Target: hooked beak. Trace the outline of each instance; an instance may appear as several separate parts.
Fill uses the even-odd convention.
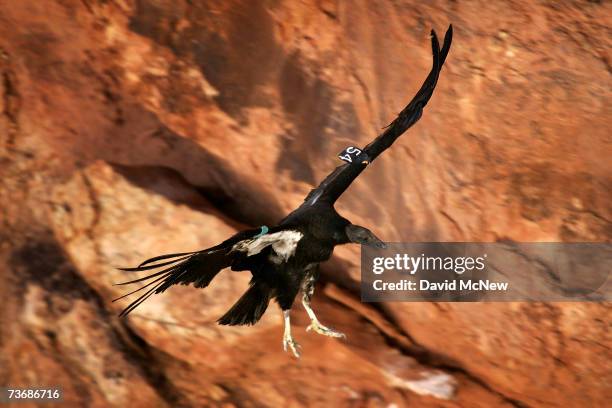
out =
[[[376,237],[374,237],[376,241],[368,242],[366,245],[377,248],[381,249],[385,249],[387,246],[387,244]]]

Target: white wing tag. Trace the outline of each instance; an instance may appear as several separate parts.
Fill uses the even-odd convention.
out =
[[[369,164],[369,159],[368,155],[358,148],[353,146],[349,146],[337,155],[342,160],[348,163],[360,162],[363,164]]]

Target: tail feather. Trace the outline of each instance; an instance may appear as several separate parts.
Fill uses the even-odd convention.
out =
[[[218,319],[218,323],[222,325],[253,325],[258,322],[267,309],[271,297],[271,289],[260,283],[254,283],[249,288],[237,302],[233,305],[231,309]]]

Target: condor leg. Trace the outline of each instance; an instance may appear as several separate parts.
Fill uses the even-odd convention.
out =
[[[302,288],[303,295],[302,299],[302,303],[308,315],[311,320],[311,324],[306,328],[306,332],[312,330],[319,334],[331,337],[340,338],[346,338],[346,335],[340,332],[336,331],[321,324],[319,321],[310,305],[311,298],[314,293],[314,288],[316,277],[314,274],[310,274],[304,281]]]
[[[300,346],[293,338],[291,334],[290,319],[290,309],[286,310],[283,310],[284,329],[283,342],[283,346],[285,353],[289,347],[296,358],[300,358]]]

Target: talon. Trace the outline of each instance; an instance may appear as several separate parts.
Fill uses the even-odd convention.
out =
[[[342,338],[346,339],[346,334],[336,331],[321,324],[317,321],[313,320],[310,325],[306,329],[307,333],[312,330],[319,334],[335,338]]]
[[[291,337],[284,337],[283,340],[283,347],[285,352],[287,352],[288,348],[289,347],[296,358],[300,358],[301,354],[300,352],[301,348],[301,346]]]

